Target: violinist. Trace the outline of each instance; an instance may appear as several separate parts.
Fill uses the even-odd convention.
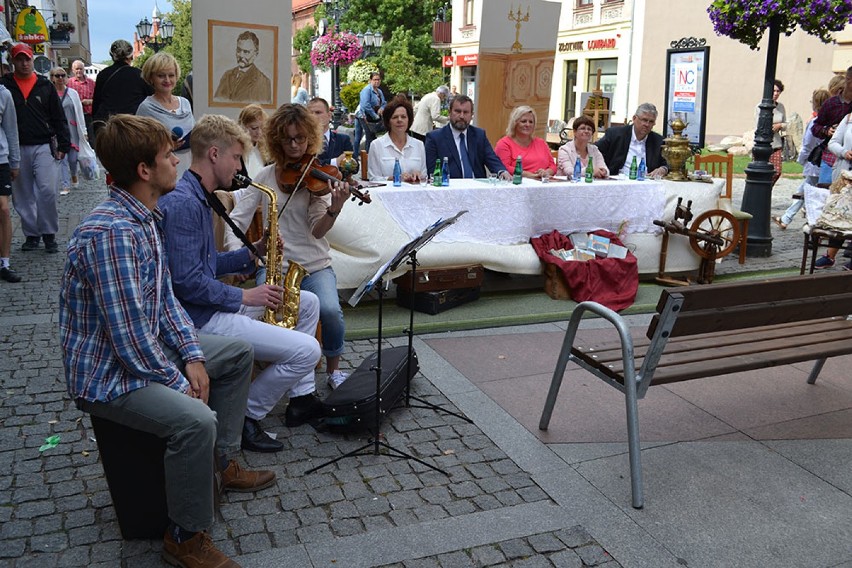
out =
[[[320,320],[322,327],[322,352],[325,356],[329,386],[336,389],[349,375],[339,370],[339,360],[344,348],[345,325],[338,295],[336,276],[331,266],[330,246],[325,236],[332,227],[350,195],[350,186],[344,181],[324,181],[304,172],[306,167],[311,171],[322,148],[322,133],[319,123],[305,107],[297,104],[283,104],[267,122],[264,134],[267,148],[274,162],[260,171],[253,181],[274,189],[278,192],[279,232],[284,244],[282,257],[285,263],[292,260],[302,265],[309,274],[301,281],[301,289],[317,294],[320,304]],[[247,227],[256,208],[260,206],[264,216],[264,227],[268,224],[265,218],[268,210],[267,198],[259,189],[250,186],[230,215],[232,220],[243,230]],[[226,245],[229,249],[241,247],[241,243],[231,234],[226,234]]]

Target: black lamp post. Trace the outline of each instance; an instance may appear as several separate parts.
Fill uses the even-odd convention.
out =
[[[772,243],[770,228],[772,181],[775,170],[768,160],[772,153],[773,132],[772,127],[775,104],[772,99],[777,59],[780,23],[777,16],[771,19],[769,31],[764,82],[763,98],[759,106],[759,114],[753,150],[753,160],[745,169],[746,179],[741,209],[753,215],[750,223],[746,250],[748,256],[766,257],[771,255]]]
[[[158,23],[156,33],[152,36],[153,23],[145,16],[136,26],[137,34],[140,40],[147,46],[151,48],[155,53],[170,44],[172,40],[174,32],[174,24],[167,20],[161,20],[155,16],[154,23]]]
[[[336,62],[332,67],[332,102],[333,110],[331,123],[334,129],[336,128],[343,122],[344,110],[340,95],[340,85],[339,66]],[[333,33],[339,33],[339,28],[340,18],[345,14],[349,7],[347,0],[323,0],[325,8],[326,15],[330,17],[334,23]]]

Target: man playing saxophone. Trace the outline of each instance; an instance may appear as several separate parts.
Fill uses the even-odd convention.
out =
[[[240,169],[240,159],[250,146],[247,136],[233,120],[219,115],[205,115],[196,124],[191,142],[192,161],[189,170],[180,178],[174,191],[161,198],[158,204],[164,215],[163,227],[175,294],[191,317],[197,329],[209,334],[238,337],[253,345],[256,360],[270,363],[250,385],[241,447],[250,451],[271,452],[282,450],[284,444],[267,436],[259,423],[285,394],[290,398],[284,421],[289,428],[312,422],[321,416],[321,405],[315,394],[314,368],[320,357],[320,347],[313,336],[318,322],[319,304],[317,297],[309,292],[302,293],[298,325],[292,330],[259,321],[267,308],[277,308],[282,300],[283,287],[273,284],[244,289],[226,284],[216,279],[226,274],[251,272],[256,258],[247,247],[220,254],[215,248],[212,218],[217,201],[212,194],[216,189],[231,187],[233,177]],[[254,244],[259,254],[266,253],[266,243],[262,240]]]
[[[330,183],[329,191],[310,191],[306,186],[307,181],[317,181],[301,174],[312,157],[321,152],[324,138],[320,124],[309,110],[299,104],[283,104],[267,122],[264,131],[265,141],[274,163],[260,170],[253,181],[276,192],[280,218],[277,224],[280,235],[284,242],[283,270],[287,270],[287,261],[298,263],[309,273],[301,280],[301,289],[317,295],[320,303],[320,319],[322,326],[322,351],[325,358],[329,384],[333,389],[340,385],[349,375],[339,370],[339,360],[344,348],[345,325],[338,295],[336,276],[331,265],[330,246],[325,237],[349,198],[349,188],[345,182]],[[267,217],[268,199],[258,187],[250,187],[244,193],[230,216],[241,230],[246,230],[258,205]],[[232,250],[239,248],[242,244],[226,229],[226,247]],[[269,227],[268,218],[263,225]]]

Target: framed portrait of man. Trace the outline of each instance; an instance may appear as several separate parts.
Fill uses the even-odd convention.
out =
[[[278,76],[278,27],[259,24],[208,20],[208,99],[210,107],[223,107],[240,108],[248,104],[253,103],[272,109],[276,108]]]

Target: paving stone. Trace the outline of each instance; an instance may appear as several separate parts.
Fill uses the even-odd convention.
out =
[[[549,559],[556,568],[583,568],[584,565],[582,559],[571,549],[557,552],[549,556]]]
[[[447,568],[451,567],[456,568],[460,568],[475,567],[473,562],[463,551],[457,551],[451,553],[438,555],[437,559],[441,568]]]
[[[513,539],[499,543],[500,549],[507,559],[513,560],[530,556],[535,553],[531,546],[527,543],[525,539]]]
[[[597,566],[606,562],[612,559],[610,555],[601,547],[596,543],[579,547],[574,550],[578,556],[582,559],[583,563],[588,566]]]
[[[475,566],[480,567],[486,567],[495,565],[505,561],[506,557],[497,545],[486,545],[474,548],[469,552]]]

